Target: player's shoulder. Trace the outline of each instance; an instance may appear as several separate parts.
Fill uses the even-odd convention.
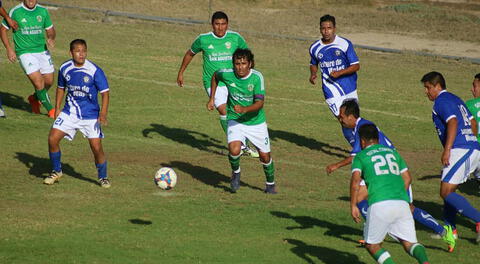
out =
[[[320,41],[319,39],[315,41],[310,45],[309,49],[310,53],[313,53],[314,51],[315,50],[322,45],[321,39]]]
[[[23,4],[21,3],[11,8],[9,12],[9,16],[12,16],[14,12],[17,12],[23,9]]]
[[[68,68],[73,67],[73,60],[71,59],[69,60],[68,60],[64,62],[60,65],[59,71],[62,72],[63,72],[68,69]]]
[[[227,30],[226,33],[227,35],[235,37],[243,38],[243,36],[239,33],[235,31],[229,30]]]
[[[263,75],[260,71],[253,69],[251,69],[252,75],[253,76],[255,76],[263,80]]]
[[[346,49],[351,46],[353,47],[353,45],[351,41],[346,38],[345,38],[341,36],[336,35],[335,39],[335,43],[341,47],[345,49]]]

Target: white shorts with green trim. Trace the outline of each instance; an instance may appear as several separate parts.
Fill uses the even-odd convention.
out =
[[[236,141],[241,141],[244,146],[247,138],[254,146],[258,148],[260,152],[266,153],[270,153],[270,141],[266,122],[256,125],[247,125],[237,122],[233,120],[228,120],[227,139],[228,143]]]
[[[217,108],[222,105],[227,103],[228,95],[228,90],[226,86],[218,86],[215,93],[214,102],[215,108]],[[210,96],[211,90],[212,89],[208,88],[207,91],[208,96]]]
[[[23,70],[28,75],[34,72],[38,71],[42,74],[48,74],[54,72],[54,67],[49,50],[43,52],[37,53],[27,53],[20,55],[18,59]]]

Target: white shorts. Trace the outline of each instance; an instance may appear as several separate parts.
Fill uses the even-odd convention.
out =
[[[354,91],[350,93],[343,96],[333,97],[325,100],[329,108],[333,114],[337,117],[339,116],[340,112],[340,108],[344,101],[350,99],[355,99],[358,103],[358,96],[356,91]]]
[[[246,138],[256,147],[263,153],[270,153],[270,141],[266,122],[256,125],[246,125],[237,122],[233,120],[228,120],[227,139],[228,143],[235,141],[241,141],[244,146]]]
[[[228,95],[228,90],[226,86],[218,86],[215,93],[214,102],[215,108],[217,108],[222,105],[227,103]],[[207,93],[209,97],[211,93],[211,89],[209,88],[208,87],[207,92]]]
[[[68,115],[62,111],[54,122],[52,128],[58,129],[62,131],[66,134],[65,138],[69,140],[73,140],[75,135],[78,130],[87,138],[104,138],[104,134],[102,132],[100,124],[96,119],[91,119],[85,120],[79,119],[75,116]]]
[[[48,74],[54,72],[54,66],[49,52],[48,50],[40,53],[26,53],[19,56],[19,61],[22,68],[27,75],[28,75],[39,70],[41,74]]]
[[[368,208],[367,219],[364,228],[364,238],[367,244],[377,244],[382,243],[387,233],[393,237],[412,243],[416,243],[417,239],[415,230],[414,221],[409,205],[406,201],[400,200],[388,200],[375,203]]]
[[[441,181],[453,184],[460,184],[465,182],[468,178],[472,172],[477,179],[480,175],[480,151],[473,149],[467,149],[453,148],[450,153],[450,165],[443,168]]]

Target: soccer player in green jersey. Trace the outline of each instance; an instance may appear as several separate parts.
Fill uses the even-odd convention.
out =
[[[265,95],[265,91],[263,75],[259,72],[253,69],[254,65],[254,56],[249,49],[237,49],[233,55],[233,68],[219,70],[214,73],[211,80],[211,91],[210,98],[207,104],[207,109],[213,110],[215,106],[215,98],[218,86],[220,82],[224,83],[228,90],[228,99],[226,108],[227,118],[227,137],[229,152],[229,160],[232,170],[232,175],[231,184],[232,192],[236,192],[240,186],[240,164],[241,148],[247,138],[257,148],[266,178],[266,184],[265,193],[272,194],[276,193],[274,177],[274,164],[270,154],[270,143],[264,110],[263,110]]]
[[[479,73],[475,75],[472,85],[471,91],[474,98],[465,102],[466,105],[471,114],[473,115],[474,119],[470,121],[477,123],[476,124],[477,132],[477,141],[479,141],[480,143],[480,133],[478,128],[478,124],[480,124],[480,73]],[[477,182],[480,183],[480,174],[478,178],[477,176]],[[473,125],[472,123],[472,127],[473,129]]]
[[[416,259],[419,264],[429,264],[428,258],[424,246],[418,243],[412,214],[409,205],[409,198],[406,191],[412,180],[405,162],[399,154],[393,149],[379,144],[379,133],[377,127],[371,123],[359,127],[359,132],[362,150],[355,157],[352,164],[352,175],[350,188],[351,200],[351,215],[355,222],[360,223],[360,214],[357,204],[357,195],[362,177],[366,183],[369,195],[368,201],[369,205],[366,222],[364,228],[364,235],[367,250],[377,262],[383,264],[390,264],[395,263],[388,252],[381,245],[387,233],[401,242],[406,252]]]
[[[6,32],[11,28],[4,19],[0,28],[0,37],[7,51],[7,56],[10,61],[14,62],[18,59],[22,68],[33,85],[35,90],[34,94],[28,97],[29,103],[31,104],[33,113],[40,114],[40,103],[44,106],[48,113],[49,117],[54,118],[54,109],[50,101],[47,91],[53,83],[54,77],[54,68],[50,54],[47,47],[53,48],[55,44],[55,38],[56,34],[49,14],[46,8],[37,4],[37,0],[23,0],[23,2],[10,10],[9,13],[10,17],[18,23],[18,30],[13,31],[13,39],[15,51],[11,46]]]
[[[212,27],[212,31],[204,34],[200,34],[195,40],[191,46],[186,52],[183,58],[182,63],[178,72],[177,84],[183,88],[184,82],[184,78],[183,74],[189,64],[197,53],[203,52],[203,84],[208,96],[210,96],[210,83],[214,72],[220,69],[231,68],[232,62],[232,55],[237,48],[248,48],[244,39],[239,33],[228,30],[228,17],[224,12],[218,11],[213,14],[211,21]],[[214,101],[215,107],[220,115],[220,123],[225,133],[227,132],[226,107],[228,92],[224,83],[220,82],[218,86]],[[253,149],[245,148],[243,152],[257,158],[258,154]]]

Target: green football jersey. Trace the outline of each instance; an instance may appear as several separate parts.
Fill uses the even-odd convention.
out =
[[[392,149],[379,144],[372,145],[364,149],[355,156],[352,165],[352,172],[357,171],[361,172],[362,176],[367,186],[368,192],[368,203],[371,205],[377,202],[388,200],[403,200],[409,203],[409,198],[407,194],[401,173],[408,169],[405,162],[398,152]]]
[[[197,37],[191,46],[191,51],[194,53],[203,52],[203,80],[204,88],[206,89],[210,88],[211,79],[215,71],[222,69],[232,68],[232,56],[237,48],[248,48],[246,42],[240,34],[236,32],[228,30],[222,38],[217,37],[213,32],[202,34]],[[223,86],[225,85],[219,82],[219,86]]]
[[[227,120],[233,120],[246,125],[254,125],[262,123],[266,121],[263,106],[259,111],[240,114],[234,111],[234,105],[246,106],[250,106],[257,100],[256,97],[264,98],[265,94],[264,80],[262,74],[252,68],[248,76],[242,78],[238,78],[232,69],[223,69],[216,72],[217,79],[225,84],[228,90],[227,111]]]
[[[480,127],[480,96],[479,98],[475,98],[467,101],[465,103],[468,109],[475,119],[477,123],[477,127]],[[478,131],[477,134],[477,141],[479,141],[480,143],[480,131]]]
[[[9,16],[18,23],[19,28],[13,34],[13,40],[15,47],[15,51],[18,57],[19,56],[25,53],[39,53],[47,50],[45,35],[45,29],[49,29],[53,27],[53,25],[48,12],[46,8],[38,4],[32,10],[28,9],[23,3],[12,8],[9,12]],[[9,28],[8,23],[3,19],[2,25],[7,28]]]

